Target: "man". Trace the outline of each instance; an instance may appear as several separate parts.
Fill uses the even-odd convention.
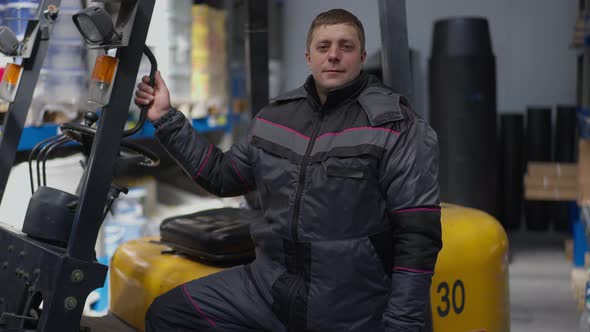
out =
[[[189,282],[157,298],[149,309],[145,325],[148,331],[360,331],[418,331],[424,322],[432,274],[441,242],[438,173],[438,147],[436,135],[426,123],[410,111],[405,100],[360,70],[366,57],[364,31],[361,23],[353,14],[341,9],[335,9],[320,14],[313,21],[308,33],[306,59],[312,73],[303,86],[272,100],[254,119],[248,136],[223,153],[197,134],[182,115],[170,107],[169,92],[158,72],[153,89],[143,82],[139,84],[135,100],[138,105],[149,105],[149,118],[156,128],[156,136],[192,179],[212,193],[221,196],[241,195],[255,189],[259,192],[265,223],[253,225],[250,232],[256,245],[256,258],[253,263]]]

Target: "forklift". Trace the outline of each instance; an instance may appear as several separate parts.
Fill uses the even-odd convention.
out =
[[[61,125],[61,134],[39,143],[30,153],[43,159],[55,149],[69,141],[77,141],[88,155],[76,195],[42,185],[38,186],[29,202],[22,231],[0,226],[0,282],[3,286],[0,290],[0,331],[80,331],[80,321],[87,296],[91,291],[102,286],[107,272],[107,267],[97,262],[94,249],[100,226],[114,199],[127,189],[112,184],[114,164],[121,158],[129,159],[146,166],[155,166],[160,162],[157,155],[125,138],[140,130],[148,110],[143,108],[137,127],[124,131],[130,101],[142,56],[146,54],[152,64],[151,77],[156,71],[155,59],[145,44],[155,0],[128,1],[108,0],[104,3],[118,9],[115,21],[103,7],[91,6],[73,15],[74,22],[87,43],[103,50],[117,49],[115,57],[99,56],[93,74],[91,95],[96,103],[102,107],[99,117],[96,113],[86,113],[84,123],[69,122]],[[60,0],[42,0],[39,5],[38,16],[29,22],[23,42],[16,39],[13,32],[6,27],[0,28],[0,49],[5,55],[15,57],[21,64],[9,64],[16,67],[14,75],[4,75],[3,79],[13,94],[4,98],[11,102],[0,134],[0,200],[3,195],[15,157],[41,67],[46,54],[52,30],[60,10]]]
[[[69,122],[61,125],[62,134],[39,143],[32,151],[30,159],[45,160],[51,152],[70,141],[77,141],[88,156],[76,195],[42,185],[39,171],[37,187],[29,203],[22,230],[16,230],[0,224],[0,325],[0,331],[79,331],[84,304],[89,293],[103,285],[108,268],[96,261],[95,248],[99,229],[114,200],[128,189],[112,184],[115,165],[122,159],[149,167],[158,166],[159,156],[127,138],[141,129],[146,118],[146,109],[142,107],[139,123],[129,131],[124,128],[141,58],[145,54],[151,62],[151,80],[158,64],[145,44],[155,0],[98,0],[115,9],[114,13],[107,12],[103,7],[91,6],[74,15],[74,22],[87,43],[99,49],[117,49],[115,57],[101,56],[95,65],[91,87],[92,101],[102,106],[100,113],[85,113],[83,123]],[[133,240],[119,247],[111,262],[110,312],[120,320],[137,330],[144,330],[145,313],[154,298],[180,284],[253,259],[254,253],[247,226],[262,217],[258,210],[225,208],[170,218],[161,223],[161,237]],[[424,331],[509,331],[507,238],[500,224],[492,217],[479,210],[443,204],[442,215],[444,249],[440,254],[431,289],[432,320]],[[21,60],[19,76],[12,90],[14,94],[0,134],[0,202],[6,187],[53,25],[59,13],[60,0],[42,0],[38,18],[30,22],[24,42],[15,42],[8,31],[0,27],[0,51]],[[404,0],[379,0],[382,42],[383,75],[386,84],[405,95],[412,96]],[[246,57],[251,110],[254,115],[268,100],[268,54],[267,1],[250,0],[246,2],[248,20]],[[211,227],[202,227],[206,222],[215,227],[229,224],[237,226],[229,237],[215,236]],[[248,197],[253,207],[256,197]]]

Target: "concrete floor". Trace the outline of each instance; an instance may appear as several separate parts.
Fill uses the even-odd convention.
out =
[[[564,235],[541,233],[537,234],[519,233],[510,235],[511,256],[510,277],[511,332],[570,332],[578,331],[579,316],[576,310],[574,299],[570,287],[570,278],[571,264],[567,261],[564,251]],[[92,332],[112,331],[129,332],[134,331],[113,316],[101,318],[85,318],[83,322],[85,326],[91,327]],[[440,332],[456,332],[454,331],[436,331]]]
[[[563,332],[578,331],[579,317],[570,286],[570,278],[571,264],[566,258],[564,252],[564,236],[557,234],[512,234],[509,239],[512,250],[512,260],[510,269],[511,332]]]

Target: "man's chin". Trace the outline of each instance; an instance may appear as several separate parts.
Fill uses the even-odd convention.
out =
[[[333,79],[331,80],[325,80],[322,85],[323,85],[326,90],[330,90],[335,89],[347,84],[348,83],[353,80],[347,79],[339,79],[337,80]]]

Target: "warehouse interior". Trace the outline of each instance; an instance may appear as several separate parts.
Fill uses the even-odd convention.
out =
[[[257,223],[280,224],[281,213],[292,215],[291,231],[305,238],[305,227],[297,223],[300,209],[331,210],[337,217],[374,206],[366,203],[347,206],[354,194],[342,191],[339,197],[311,202],[312,164],[327,174],[333,162],[353,164],[344,152],[334,157],[311,158],[315,138],[338,137],[368,126],[318,132],[301,124],[290,126],[279,121],[298,121],[281,114],[270,119],[271,106],[294,101],[308,78],[314,80],[310,51],[310,24],[318,14],[340,7],[356,16],[364,28],[362,72],[381,80],[400,105],[384,108],[409,110],[437,134],[436,164],[414,163],[412,169],[435,165],[440,204],[408,205],[394,211],[437,210],[440,217],[442,248],[428,279],[431,283],[423,319],[414,332],[590,331],[590,0],[497,0],[367,0],[0,0],[0,285],[0,331],[166,331],[145,323],[155,299],[186,283],[254,264],[264,256],[254,235]],[[171,117],[152,120],[153,103],[141,107],[134,102],[141,79],[147,74],[153,88],[156,68],[165,82],[171,106],[210,147],[194,151],[194,165],[174,153],[161,132]],[[282,166],[266,169],[259,154],[252,166],[257,190],[250,190],[237,156],[227,166],[247,188],[216,196],[200,175],[215,171],[206,164],[213,159],[220,170],[224,167],[221,155],[240,152],[242,141]],[[359,325],[331,325],[328,318],[317,327],[293,322],[296,313],[269,302],[285,331],[379,331]],[[364,162],[365,169],[346,169],[333,176],[362,193],[360,180],[375,174]],[[404,131],[390,120],[377,122],[367,112],[371,128],[398,135]],[[187,294],[187,306],[215,328],[214,319]],[[256,135],[259,128],[267,128],[266,140],[280,139],[292,150],[287,153]],[[294,237],[294,243],[311,246],[311,254],[293,248],[296,258],[314,262],[314,246]],[[366,234],[371,253],[383,262],[373,231]],[[274,192],[261,184],[273,175],[286,182]],[[353,154],[373,159],[374,140]],[[283,189],[294,183],[302,187],[282,202]],[[359,308],[375,304],[373,297],[351,303]],[[280,329],[246,327],[234,331],[284,331]],[[344,303],[348,293],[325,286]],[[201,331],[198,325],[179,327],[175,331]],[[307,291],[316,276],[305,275]],[[305,315],[310,322],[319,315],[310,310]],[[282,320],[280,310],[288,310],[288,323]],[[376,170],[390,164],[378,158]],[[289,287],[289,297],[296,295],[296,287]],[[349,306],[334,305],[330,313]],[[288,206],[273,211],[273,203]],[[293,165],[297,176],[287,177]],[[382,331],[403,331],[387,326]],[[318,217],[313,223],[330,222]],[[425,272],[415,267],[410,273]],[[350,269],[361,271],[361,264]]]

